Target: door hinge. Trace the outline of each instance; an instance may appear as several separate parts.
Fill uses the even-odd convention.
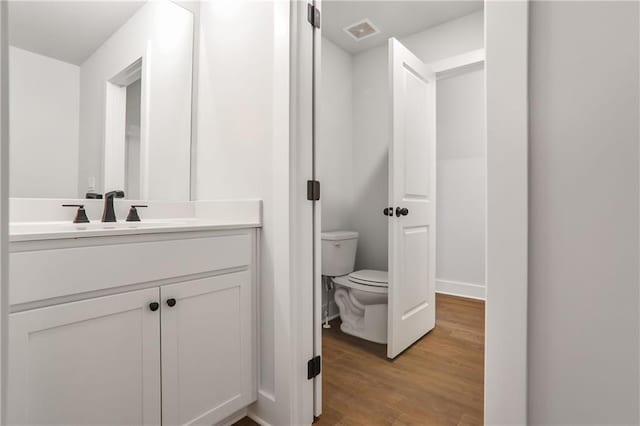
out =
[[[311,201],[316,201],[320,200],[320,182],[316,180],[308,180],[307,183],[307,199]]]
[[[321,16],[320,10],[315,6],[309,2],[308,7],[308,14],[307,18],[309,23],[315,28],[320,28]]]
[[[308,378],[309,380],[314,378],[320,374],[321,372],[321,356],[315,356],[315,357],[308,361],[307,367],[308,369]]]

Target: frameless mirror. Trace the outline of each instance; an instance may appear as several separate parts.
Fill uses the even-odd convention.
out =
[[[152,1],[13,1],[9,2],[9,60],[11,176],[10,192],[12,197],[77,198],[95,198],[107,191],[124,189],[126,198],[157,200],[188,200],[190,191],[192,76],[193,58],[193,13],[168,0]]]

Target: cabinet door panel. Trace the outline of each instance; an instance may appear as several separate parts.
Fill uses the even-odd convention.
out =
[[[240,272],[161,287],[162,311],[162,371],[163,425],[214,424],[255,400],[253,389],[253,364],[251,275],[248,271]],[[174,298],[177,303],[172,307],[166,302]]]
[[[126,425],[151,425],[160,423],[160,326],[159,311],[150,311],[149,303],[159,301],[159,290],[154,288],[15,313],[10,315],[9,379],[8,406],[9,424]]]

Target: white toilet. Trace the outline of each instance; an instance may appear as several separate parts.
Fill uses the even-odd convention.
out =
[[[357,247],[358,233],[351,231],[322,232],[322,275],[329,277],[336,286],[334,299],[338,307],[342,323],[341,330],[345,333],[371,341],[383,344],[387,344],[387,328],[388,284],[387,271],[365,270],[353,271]]]

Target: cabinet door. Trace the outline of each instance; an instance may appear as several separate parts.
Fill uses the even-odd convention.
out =
[[[9,361],[8,424],[53,425],[151,425],[160,423],[160,310],[152,311],[149,305],[153,302],[159,302],[159,289],[155,288],[63,304],[11,314],[9,325]]]
[[[165,286],[161,287],[162,313],[161,318],[162,340],[162,408],[164,425],[213,424],[255,401],[253,355],[254,350],[251,281],[251,274],[245,271]]]

